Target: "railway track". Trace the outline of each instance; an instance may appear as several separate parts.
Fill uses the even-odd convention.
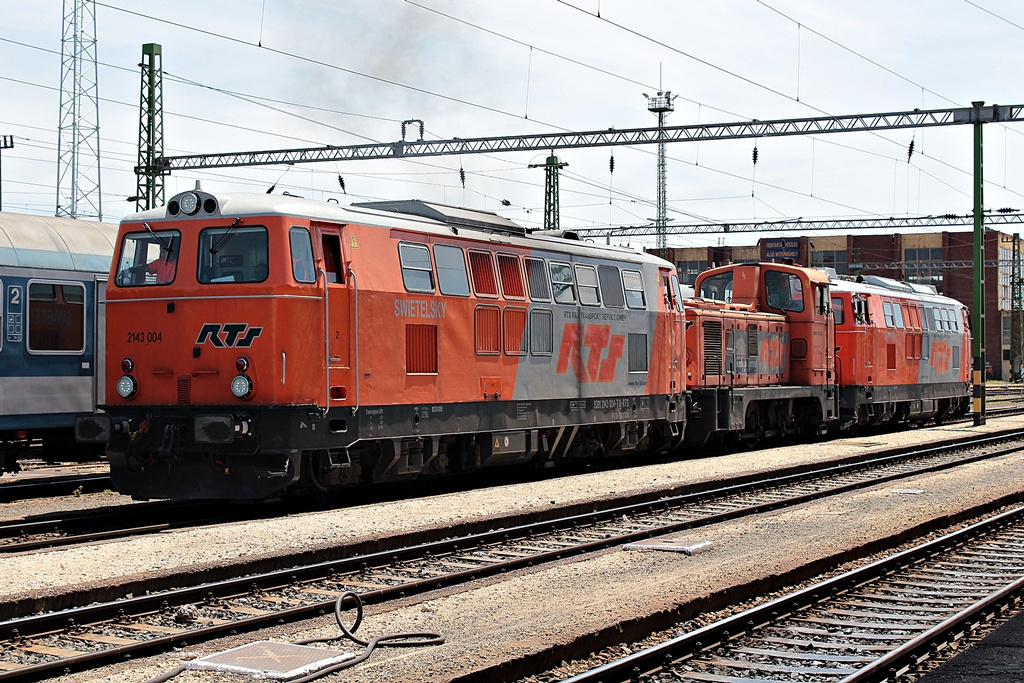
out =
[[[853,683],[892,681],[931,658],[943,656],[956,643],[1002,615],[1019,609],[1024,601],[1024,507],[1016,509],[738,614],[568,679],[572,683],[614,683],[633,680],[749,683],[793,680]]]
[[[6,481],[0,484],[0,503],[5,503],[21,500],[50,497],[66,496],[100,492],[110,488],[111,484],[109,474],[89,474],[85,475],[58,476],[20,481]]]
[[[805,473],[645,502],[325,562],[158,593],[110,601],[49,613],[22,616],[0,623],[0,680],[34,680],[68,670],[77,670],[193,642],[312,616],[332,610],[332,600],[345,591],[358,592],[366,602],[381,602],[694,527],[787,506],[904,477],[1024,450],[1024,434],[1016,433],[1017,442],[1005,445],[1008,435],[963,440],[955,453],[948,444]]]

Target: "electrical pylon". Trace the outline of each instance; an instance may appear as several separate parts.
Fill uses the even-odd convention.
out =
[[[102,218],[100,171],[99,106],[97,74],[95,0],[64,0],[58,157],[56,216]]]

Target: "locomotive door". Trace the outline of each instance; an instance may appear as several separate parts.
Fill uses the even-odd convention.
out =
[[[684,368],[682,357],[685,352],[685,344],[684,329],[685,319],[682,299],[677,276],[666,271],[662,271],[662,281],[665,288],[666,306],[669,323],[669,360],[670,393],[682,393],[685,389],[683,378]]]
[[[320,244],[323,270],[325,276],[324,289],[326,297],[325,308],[326,345],[328,376],[328,394],[332,405],[348,398],[350,389],[348,385],[353,327],[351,301],[351,285],[346,266],[345,250],[343,241],[345,234],[341,225],[315,224],[314,229]]]

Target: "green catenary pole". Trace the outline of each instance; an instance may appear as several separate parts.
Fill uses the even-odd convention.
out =
[[[986,424],[985,407],[985,365],[984,340],[985,336],[984,293],[984,263],[983,186],[983,124],[980,110],[985,102],[977,101],[972,103],[974,110],[974,269],[973,352],[973,420],[975,427]]]

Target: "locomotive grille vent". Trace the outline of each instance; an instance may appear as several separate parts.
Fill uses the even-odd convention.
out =
[[[190,392],[191,376],[188,374],[178,374],[177,391],[177,400],[178,404],[188,404],[190,401]]]
[[[722,323],[719,321],[704,321],[703,326],[703,331],[705,350],[705,375],[722,375]]]
[[[756,325],[748,325],[747,332],[747,353],[748,357],[754,357],[758,356],[758,331]]]

